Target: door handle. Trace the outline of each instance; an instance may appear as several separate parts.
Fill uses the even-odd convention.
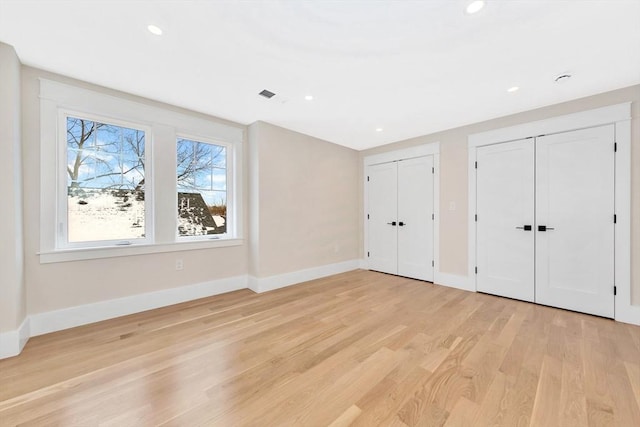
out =
[[[554,228],[545,226],[546,225],[539,225],[538,227],[538,231],[544,232],[548,230],[554,230]]]
[[[399,226],[403,226],[407,224],[405,223],[401,221],[401,222],[398,223]]]
[[[526,231],[530,231],[532,230],[532,226],[530,225],[526,225],[522,226],[516,227],[516,229],[522,229]]]
[[[391,222],[386,223],[389,225],[396,226],[396,221],[393,221]]]

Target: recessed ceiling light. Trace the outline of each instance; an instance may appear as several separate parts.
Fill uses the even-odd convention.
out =
[[[509,93],[515,92],[519,90],[519,87],[518,86],[514,86],[507,89],[507,92],[511,92]]]
[[[468,3],[464,11],[468,14],[473,14],[478,12],[482,9],[483,9],[485,5],[485,1],[481,0],[476,0],[469,3]]]
[[[305,97],[305,101],[306,100],[310,101],[314,99],[315,98],[311,95],[306,95]]]
[[[382,132],[383,130],[383,128],[376,128],[375,131],[378,132]]]
[[[151,24],[147,26],[148,31],[155,35],[161,36],[163,33],[162,29],[155,25]]]

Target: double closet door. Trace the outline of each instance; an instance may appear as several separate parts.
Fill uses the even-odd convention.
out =
[[[373,165],[367,168],[368,202],[367,210],[368,234],[368,263],[370,269],[387,273],[433,282],[433,239],[434,235],[433,224],[434,188],[433,155]]]
[[[479,291],[607,317],[614,317],[614,200],[615,180],[614,125],[593,128],[485,146],[477,148],[476,193],[476,257],[477,263],[476,286]]]

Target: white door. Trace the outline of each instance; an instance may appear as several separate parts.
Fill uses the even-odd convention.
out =
[[[433,162],[433,156],[398,161],[398,275],[429,281],[433,281],[433,213],[434,185]]]
[[[526,139],[517,141],[486,146],[478,148],[476,154],[477,163],[476,176],[476,211],[477,215],[476,232],[477,269],[476,284],[478,291],[528,301],[534,300],[534,175],[534,139]]]
[[[392,162],[374,165],[368,167],[368,257],[369,269],[392,274],[397,274],[397,170],[397,162]]]
[[[614,125],[600,127],[541,137],[536,142],[536,302],[544,304],[612,318],[614,314],[614,176],[615,170],[614,147]]]

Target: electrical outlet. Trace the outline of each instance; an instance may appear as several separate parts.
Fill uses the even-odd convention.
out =
[[[183,259],[177,259],[175,263],[175,267],[176,271],[179,271],[184,269]]]

